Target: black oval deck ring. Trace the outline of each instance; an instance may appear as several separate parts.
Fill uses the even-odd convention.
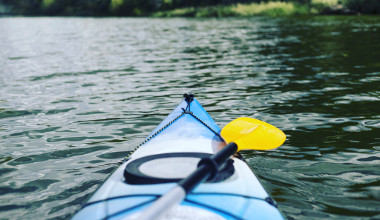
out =
[[[180,152],[178,153],[168,153],[152,155],[147,156],[134,160],[127,165],[124,172],[125,181],[130,184],[153,184],[164,183],[177,182],[195,170],[200,159],[210,156],[212,154],[204,153]],[[233,160],[229,160],[220,170],[214,178],[206,181],[209,182],[219,182],[224,180],[231,176],[234,173]]]

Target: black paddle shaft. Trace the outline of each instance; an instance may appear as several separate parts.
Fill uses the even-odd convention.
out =
[[[196,186],[204,181],[211,176],[215,176],[219,169],[227,160],[231,156],[236,153],[238,147],[235,143],[231,142],[225,147],[221,150],[215,154],[207,158],[204,158],[199,162],[198,167],[195,171],[186,178],[181,180],[178,184],[185,190],[187,194],[193,190]]]

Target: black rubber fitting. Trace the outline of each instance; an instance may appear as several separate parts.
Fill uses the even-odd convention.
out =
[[[202,158],[198,164],[198,167],[203,166],[203,165],[209,168],[211,172],[210,173],[209,177],[208,178],[209,180],[214,179],[217,173],[218,173],[219,167],[215,160],[214,160],[211,158],[203,158],[203,160]]]
[[[194,95],[191,93],[186,93],[182,96],[185,97],[185,101],[189,104],[194,100]]]

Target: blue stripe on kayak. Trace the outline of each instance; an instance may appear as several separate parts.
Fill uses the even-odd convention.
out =
[[[256,197],[240,195],[239,194],[227,193],[190,193],[186,199],[184,200],[193,203],[195,203],[199,206],[203,206],[207,208],[210,208],[228,213],[217,207],[218,201],[217,203],[213,203],[213,205],[205,204],[205,200],[201,201],[197,201],[197,197],[202,197],[209,196],[210,198],[215,197],[229,197],[228,201],[229,201],[233,198],[238,199],[243,199],[258,200],[262,201],[267,202],[265,199]],[[147,197],[149,198],[154,197],[148,201],[152,202],[158,199],[161,195],[159,194],[134,194],[136,195],[132,195],[118,196],[92,202],[85,204],[82,208],[83,210],[87,207],[100,204],[102,203],[106,203],[114,200],[123,199],[132,199],[138,197]],[[145,200],[144,202],[134,205],[131,207],[126,208],[123,212],[126,212],[144,205],[148,203]],[[228,214],[235,217],[236,214]],[[116,214],[112,214],[107,217],[113,216]]]
[[[224,210],[217,207],[208,205],[209,204],[204,204],[195,200],[193,200],[185,199],[182,204],[183,205],[188,205],[198,207],[200,207],[206,210],[211,211],[224,217],[228,219],[239,219],[237,220],[243,219],[235,214],[229,211]],[[112,211],[107,215],[102,218],[105,219],[110,219],[116,217],[119,215],[125,216],[124,215],[128,214],[128,212],[136,212],[144,208],[144,206],[147,206],[157,200],[157,198],[149,199],[147,197],[147,200],[138,204],[136,204],[126,208],[120,209],[116,211],[112,212]],[[122,197],[116,197],[112,200],[123,199],[123,197]],[[148,195],[137,195],[142,197],[146,197]],[[111,200],[107,198],[107,202],[111,202]],[[85,207],[82,211],[82,212],[86,212],[86,211]],[[99,205],[94,203],[93,203],[90,205]],[[124,202],[122,203],[119,202],[119,204],[124,204]]]
[[[259,206],[265,209],[272,209],[276,210],[273,206],[269,206],[265,199],[260,198],[228,193],[190,193],[186,198],[182,204],[185,205],[190,205],[192,204],[205,209],[224,216],[228,219],[244,219],[244,216],[256,216],[257,209],[253,207],[258,204],[262,204]],[[113,197],[103,200],[96,201],[89,203],[82,207],[83,212],[88,208],[91,210],[93,209],[88,207],[96,206],[100,204],[105,204],[116,200],[125,199],[127,200],[122,202],[118,201],[117,204],[124,206],[126,204],[131,204],[131,206],[119,209],[112,205],[106,205],[116,208],[116,210],[110,212],[104,219],[112,218],[118,215],[124,215],[132,211],[134,212],[139,210],[145,206],[153,202],[161,196],[157,194],[138,194],[134,195],[129,195],[123,196]],[[232,209],[226,210],[223,204],[223,201],[229,201],[234,200],[233,204],[237,204],[237,207],[228,206]],[[145,201],[137,203],[131,202],[140,197],[146,197]],[[272,215],[276,216],[276,213],[271,212],[266,212],[265,216],[266,215],[272,216]],[[249,211],[245,208],[248,206],[252,207]],[[242,203],[244,203],[247,205],[238,206]],[[209,198],[206,200],[203,198],[208,196]],[[249,199],[250,201],[245,200]],[[131,201],[128,199],[132,199]]]
[[[191,200],[186,199],[183,201],[200,206],[206,208],[208,209],[206,210],[211,210],[215,213],[220,214],[218,215],[223,214],[223,217],[229,217],[228,219],[232,218],[238,220],[242,220],[244,219],[230,212],[226,211],[222,209],[217,208],[213,206],[208,205],[206,204]]]
[[[105,202],[112,200],[128,198],[135,197],[155,197],[157,198],[161,196],[161,194],[136,194],[132,195],[128,195],[112,197],[102,200],[101,200],[90,202],[81,207],[84,208],[98,203]],[[190,193],[189,196],[192,195],[205,195],[214,196],[212,195],[221,196],[231,196],[244,198],[248,199],[252,199],[266,201],[265,199],[257,197],[247,196],[238,194],[228,193],[215,193],[211,192],[213,193]]]
[[[210,211],[221,216],[226,219],[242,220],[244,218],[242,218],[231,213],[227,211],[217,208],[199,203],[195,201],[190,201],[186,199],[185,199],[183,203],[180,205],[185,205],[189,206],[200,207],[208,211]],[[122,219],[125,219],[125,215],[127,214],[129,215],[137,212],[143,209],[147,206],[149,205],[150,201],[148,201],[138,205],[118,211],[114,213],[103,218],[104,219],[110,219],[116,217],[116,219],[118,219],[122,217]],[[132,212],[130,213],[127,212]]]
[[[218,198],[210,198],[209,204],[205,204],[205,201],[200,202],[193,198],[186,198],[181,204],[205,209],[221,216],[227,219],[271,219],[283,219],[279,211],[261,199],[252,198],[253,200],[248,201],[243,198],[239,197],[232,198],[227,195],[223,199],[223,195],[218,195]],[[96,207],[101,205],[114,208],[113,212],[109,210],[108,214],[103,215],[103,219],[109,219],[113,218],[120,219],[120,218],[124,219],[126,215],[132,214],[142,210],[157,199],[158,195],[131,195],[124,198],[122,196],[118,197],[110,198],[104,201],[100,201],[91,204],[91,207],[86,207],[81,210],[76,217],[79,219],[86,219],[94,213],[98,211]],[[232,206],[227,210],[218,206],[216,203],[218,203],[222,200],[227,200],[231,201],[231,198],[236,203],[245,203],[242,208],[236,209]],[[146,197],[144,202],[134,203],[128,199],[136,199],[130,197]],[[127,207],[122,207],[123,204],[134,204]],[[122,205],[118,209],[115,204]],[[109,202],[114,203],[114,204],[106,204]],[[125,201],[115,201],[125,199]],[[198,195],[194,194],[192,195],[196,196]]]
[[[261,199],[249,197],[241,196],[237,196],[233,194],[215,193],[207,193],[201,194],[191,194],[186,197],[186,201],[190,201],[201,205],[208,208],[212,207],[213,209],[218,210],[220,209],[223,210],[236,218],[243,219],[283,219],[280,213],[277,208],[269,203],[265,199]],[[247,199],[251,199],[248,202]],[[226,206],[228,208],[226,211]]]

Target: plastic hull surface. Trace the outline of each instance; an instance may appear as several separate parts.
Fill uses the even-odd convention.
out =
[[[131,155],[129,160],[121,165],[94,194],[83,208],[72,219],[124,219],[128,216],[132,216],[141,211],[163,194],[171,189],[177,183],[141,184],[131,184],[126,182],[124,175],[125,166],[137,159],[152,155],[177,152],[182,153],[188,152],[213,154],[225,145],[224,141],[219,137],[220,129],[198,102],[194,100],[189,105],[185,100],[152,132],[147,141],[143,144]],[[211,219],[283,219],[278,209],[268,201],[269,196],[245,162],[233,157],[234,174],[225,180],[217,183],[204,183],[200,185],[171,213],[167,214],[166,219],[200,219],[204,218]],[[184,109],[191,112],[191,114],[184,114]]]

